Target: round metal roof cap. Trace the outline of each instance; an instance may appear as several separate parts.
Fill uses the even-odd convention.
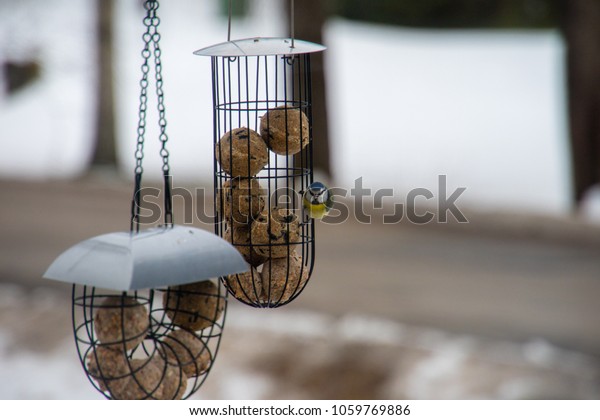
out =
[[[191,227],[178,226],[166,227],[162,226],[145,230],[138,233],[122,232],[114,232],[94,237],[78,243],[61,254],[50,266],[44,274],[44,278],[59,281],[122,291],[172,286],[190,283],[210,278],[248,271],[249,267],[239,252],[230,244],[223,239],[207,231]]]
[[[302,40],[294,39],[294,47],[292,48],[292,38],[250,38],[238,40],[234,40],[217,44],[195,51],[194,54],[202,56],[222,57],[243,56],[293,55],[305,54],[322,51],[327,48],[322,45]]]

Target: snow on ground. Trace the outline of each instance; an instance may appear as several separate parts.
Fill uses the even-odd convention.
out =
[[[329,315],[290,310],[280,311],[276,318],[268,312],[232,305],[228,318],[229,336],[223,340],[221,355],[227,362],[217,367],[199,398],[310,398],[445,399],[596,398],[599,390],[599,361],[586,355],[557,348],[540,338],[523,343],[487,340],[468,335],[453,334],[433,329],[412,327],[382,318],[353,313],[337,318]],[[243,386],[237,381],[248,382],[255,377],[250,386]],[[242,355],[238,349],[243,341],[246,350]],[[228,393],[231,386],[236,393]]]
[[[102,399],[101,395],[96,392],[83,373],[80,362],[77,357],[72,339],[65,339],[59,348],[43,354],[34,352],[26,351],[17,354],[7,353],[6,348],[12,342],[5,335],[4,330],[0,336],[0,353],[4,361],[0,364],[0,399]]]
[[[52,289],[42,288],[26,291],[22,286],[0,282],[0,399],[96,399],[100,397],[91,386],[82,371],[71,331],[69,296],[58,292]]]
[[[520,343],[482,339],[477,337],[409,326],[381,318],[352,313],[339,317],[298,310],[279,309],[276,317],[272,310],[256,310],[231,301],[227,315],[226,327],[214,367],[202,388],[194,397],[202,399],[344,399],[447,399],[596,398],[600,393],[600,362],[584,354],[556,347],[539,338]],[[93,399],[101,397],[88,382],[78,360],[68,320],[70,309],[69,296],[53,289],[41,288],[26,292],[21,286],[0,283],[0,399]],[[20,329],[13,327],[18,320]]]
[[[437,193],[437,174],[447,174],[449,194],[457,187],[468,187],[459,203],[480,209],[515,210],[565,215],[569,206],[569,154],[565,102],[564,42],[556,31],[442,31],[402,29],[333,19],[325,28],[326,57],[333,160],[337,186],[348,188],[361,175],[367,188],[394,188],[397,196],[404,197],[411,188],[425,187]],[[0,57],[39,56],[45,69],[40,81],[14,97],[0,96],[0,141],[6,153],[0,154],[0,175],[19,177],[71,177],[85,169],[91,146],[94,68],[92,0],[60,1],[33,5],[33,0],[12,1],[0,4]],[[218,13],[217,1],[182,0],[161,5],[165,88],[172,166],[176,179],[208,180],[212,170],[212,106],[209,59],[192,55],[193,50],[226,40],[226,19]],[[139,90],[142,11],[137,0],[117,1],[115,83],[120,162],[125,174],[132,172]],[[276,0],[251,1],[252,8],[248,18],[233,22],[232,38],[286,35],[281,3]],[[154,115],[151,111],[146,152],[146,175],[157,176],[160,165]]]

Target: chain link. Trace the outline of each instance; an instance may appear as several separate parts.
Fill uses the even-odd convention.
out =
[[[136,149],[134,155],[136,160],[134,196],[132,203],[131,231],[139,231],[140,194],[142,173],[143,173],[144,144],[145,140],[150,64],[150,60],[153,56],[154,72],[156,81],[155,88],[157,98],[158,120],[160,132],[159,137],[161,144],[160,152],[164,182],[165,208],[165,224],[172,224],[172,204],[170,178],[169,153],[166,147],[168,139],[166,132],[166,124],[162,69],[160,42],[161,36],[158,30],[160,19],[157,15],[159,4],[157,0],[147,0],[144,4],[146,15],[143,21],[146,29],[142,37],[144,44],[141,54],[143,61],[141,68],[142,76],[140,83],[140,95]]]
[[[168,172],[170,168],[168,160],[169,156],[169,152],[166,148],[166,144],[168,140],[168,137],[166,133],[166,127],[167,123],[165,115],[165,110],[162,71],[161,52],[159,43],[160,39],[160,34],[157,32],[153,34],[154,60],[155,64],[156,82],[157,106],[159,117],[158,121],[160,130],[159,139],[161,142],[161,147],[160,154],[163,160],[163,172]]]

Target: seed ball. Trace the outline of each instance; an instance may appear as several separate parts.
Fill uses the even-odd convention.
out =
[[[274,152],[280,155],[290,155],[295,154],[302,150],[309,142],[309,122],[306,114],[299,109],[289,108],[282,106],[270,110],[261,117],[260,131],[262,137],[269,148]]]
[[[171,365],[167,365],[167,369],[162,384],[162,399],[169,400],[178,400],[182,399],[187,389],[188,379],[181,369]]]
[[[223,296],[220,296],[218,287],[210,279],[198,282],[169,288],[163,295],[163,306],[168,316],[174,324],[182,328],[194,331],[198,331],[211,326],[218,320],[223,312],[225,303]]]
[[[264,263],[269,258],[259,254],[255,250],[257,243],[256,238],[252,237],[252,243],[250,240],[250,231],[249,227],[243,226],[238,226],[232,229],[229,226],[224,233],[224,239],[233,245],[242,255],[247,262],[253,267],[257,267]]]
[[[187,377],[196,377],[207,371],[210,365],[211,361],[210,353],[202,340],[193,333],[182,329],[172,331],[162,340],[166,355],[170,365],[175,364],[180,366]]]
[[[262,290],[262,282],[260,274],[253,266],[251,270],[243,273],[230,275],[225,277],[226,282],[236,299],[248,303],[255,303],[259,302]]]
[[[119,393],[127,383],[129,371],[129,367],[126,355],[124,352],[112,349],[103,345],[97,347],[88,354],[87,359],[87,372],[98,384],[99,388],[103,391],[108,391],[111,393]]]
[[[235,178],[225,182],[217,195],[217,210],[220,211],[222,202],[223,219],[235,226],[246,225],[249,223],[263,210],[265,202],[265,191],[256,179],[239,178]]]
[[[280,258],[288,255],[288,246],[291,251],[295,247],[300,238],[300,230],[299,217],[292,210],[288,210],[284,208],[273,207],[270,212],[263,210],[251,225],[251,232],[252,242],[260,245],[253,247],[255,252],[259,255],[268,258]]]
[[[268,260],[263,266],[262,274],[263,285],[262,298],[264,302],[286,303],[295,293],[299,292],[308,280],[309,272],[308,267],[303,266],[302,257],[294,251],[287,257]]]
[[[124,400],[158,399],[162,399],[161,381],[163,376],[163,372],[156,363],[149,359],[135,359],[130,361],[130,375],[124,380],[125,384],[119,391],[114,390],[110,393],[115,399]]]
[[[234,177],[244,177],[249,178],[259,173],[268,162],[268,149],[262,137],[256,132],[248,128],[242,127],[228,132],[223,135],[215,147],[215,155],[223,171]]]
[[[187,388],[188,378],[179,364],[175,365],[168,363],[166,364],[162,357],[155,355],[152,360],[151,363],[155,364],[161,373],[162,379],[159,389],[158,398],[156,399],[171,400],[181,399],[185,393]]]
[[[101,343],[107,346],[120,351],[132,349],[141,343],[144,339],[149,328],[148,312],[146,308],[142,303],[131,297],[111,296],[102,300],[98,306],[94,322],[94,326],[97,336]]]

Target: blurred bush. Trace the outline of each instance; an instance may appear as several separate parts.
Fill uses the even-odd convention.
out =
[[[422,0],[418,1],[396,0],[328,0],[329,13],[350,19],[406,26],[437,28],[537,28],[554,27],[558,25],[559,18],[560,0]]]

